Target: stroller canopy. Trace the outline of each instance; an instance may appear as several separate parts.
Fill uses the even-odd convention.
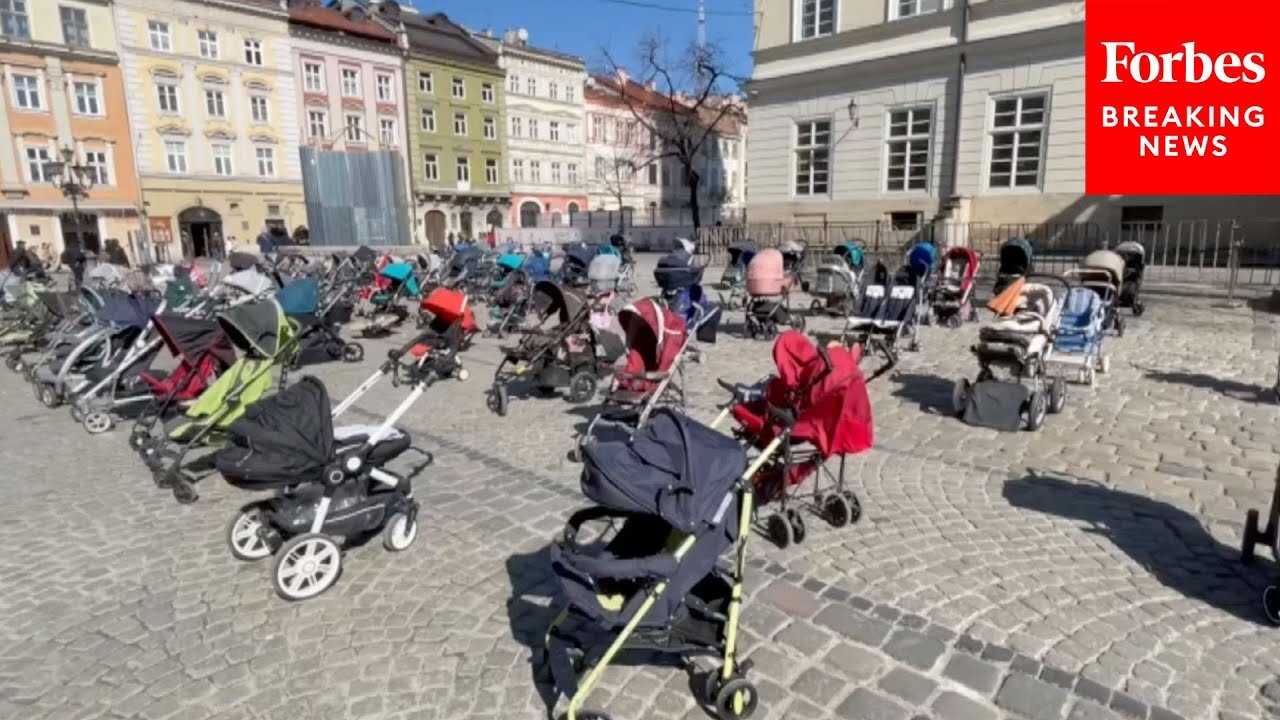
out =
[[[702,277],[703,269],[693,265],[693,259],[690,253],[678,249],[660,258],[655,269],[655,280],[663,291],[672,292],[689,288],[700,284]]]
[[[948,249],[945,255],[946,261],[950,264],[958,264],[963,265],[964,271],[960,279],[964,281],[971,279],[976,275],[979,265],[979,259],[977,253],[973,250],[967,247],[953,247]]]
[[[627,370],[631,372],[669,372],[675,363],[685,343],[687,336],[687,328],[683,318],[661,306],[652,299],[644,299],[623,308],[618,315],[618,321],[623,331],[628,351]]]
[[[565,257],[564,263],[567,265],[571,264],[579,266],[583,269],[587,268],[591,260],[596,254],[596,250],[590,245],[584,242],[579,242],[566,245],[564,249]]]
[[[479,258],[479,254],[472,248],[468,246],[457,247],[450,261],[449,269],[450,275],[457,275],[463,272]]]
[[[251,253],[239,252],[232,252],[228,258],[228,263],[233,271],[237,272],[247,270],[255,267],[259,261],[259,257]]]
[[[535,286],[533,292],[533,299],[534,305],[539,311],[542,317],[546,318],[553,314],[557,314],[561,323],[567,323],[580,315],[587,306],[585,301],[580,294],[550,281],[540,281]]]
[[[937,263],[937,248],[931,241],[926,241],[915,244],[908,252],[905,264],[915,276],[920,277],[926,275],[934,269]]]
[[[824,459],[834,455],[853,454],[870,449],[873,443],[873,426],[870,402],[864,378],[852,353],[839,347],[826,348],[831,365],[829,373],[817,348],[802,332],[788,331],[781,335],[774,346],[773,357],[778,373],[778,384],[770,389],[770,400],[773,404],[794,407],[797,421],[792,433],[793,438],[814,444]],[[789,396],[790,402],[782,405],[783,395]]]
[[[1125,263],[1124,258],[1116,252],[1105,250],[1097,250],[1087,255],[1080,264],[1082,269],[1105,271],[1110,277],[1113,284],[1119,286],[1123,279]]]
[[[606,292],[613,291],[616,287],[621,268],[621,256],[616,254],[601,254],[593,258],[587,268],[587,277],[592,289],[599,292]]]
[[[757,252],[757,248],[755,243],[747,242],[733,244],[728,247],[729,263],[732,266],[745,266],[750,262]]]
[[[1145,263],[1145,248],[1141,243],[1134,241],[1125,241],[1116,246],[1115,252],[1124,258],[1126,263],[1140,267]]]
[[[354,261],[361,265],[369,265],[373,264],[377,257],[376,252],[367,246],[361,246],[353,252],[351,256]]]
[[[292,336],[292,326],[274,299],[266,299],[232,307],[219,314],[217,319],[223,330],[234,345],[244,351],[253,353],[265,358],[274,358],[290,343]]]
[[[1025,274],[1030,272],[1033,255],[1033,249],[1031,244],[1028,240],[1021,238],[1015,238],[1004,243],[1000,249],[1000,274]]]
[[[610,244],[611,245],[600,245],[597,250],[597,255],[604,255],[621,257],[621,253],[619,249]]]
[[[747,266],[746,277],[747,292],[751,295],[770,296],[782,294],[786,288],[785,262],[782,252],[776,249],[768,248],[757,253]]]
[[[846,242],[836,247],[833,252],[836,256],[841,258],[850,269],[859,269],[863,267],[864,263],[864,254],[861,248],[857,244],[850,242]]]
[[[289,284],[276,293],[276,300],[284,314],[288,316],[301,316],[318,314],[320,309],[320,280],[315,277],[304,277]]]
[[[536,280],[544,280],[550,277],[551,271],[551,259],[547,254],[540,252],[535,252],[527,258],[522,269],[526,272],[531,279]]]
[[[231,287],[250,295],[259,295],[267,293],[275,287],[274,282],[264,274],[253,268],[235,272],[225,277],[222,282]]]
[[[334,435],[329,397],[323,383],[308,375],[281,392],[252,404],[228,429],[230,444],[216,455],[214,463],[230,484],[240,488],[254,490],[278,488],[320,478],[334,458]]]
[[[107,263],[96,265],[96,266],[89,270],[86,276],[88,280],[107,286],[117,285],[123,282],[125,277],[125,269],[115,265]]]
[[[523,265],[525,260],[524,256],[516,253],[508,253],[500,256],[497,261],[498,266],[507,270],[519,270]]]
[[[150,321],[151,316],[158,308],[158,301],[141,298],[121,293],[112,293],[105,301],[102,307],[97,310],[97,317],[103,321],[120,328],[144,328]]]
[[[398,262],[387,264],[380,272],[380,277],[384,278],[393,282],[400,282],[410,294],[416,295],[419,293],[419,289],[412,265],[408,263]]]
[[[234,364],[236,357],[234,350],[218,322],[212,319],[195,318],[173,313],[163,313],[153,316],[154,326],[160,338],[172,355],[193,365],[197,363],[201,355],[207,352],[211,354],[227,366]]]
[[[81,294],[74,291],[59,292],[53,291],[41,291],[36,294],[40,301],[48,309],[50,313],[59,318],[64,318],[76,313],[81,309]]]

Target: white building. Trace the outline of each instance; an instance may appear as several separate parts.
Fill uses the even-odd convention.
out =
[[[586,75],[584,61],[578,57],[530,46],[527,30],[519,29],[506,32],[499,41],[487,30],[475,36],[499,53],[499,63],[507,74],[506,111],[507,132],[505,136],[512,199],[510,223],[511,227],[530,227],[568,225],[570,216],[587,211],[588,198],[585,192],[585,103],[583,92]]]
[[[1084,3],[1079,0],[880,0],[755,0],[757,24],[754,74],[749,87],[752,127],[748,150],[749,181],[748,214],[752,221],[812,223],[891,220],[898,227],[941,221],[969,224],[1151,222],[1265,213],[1265,198],[1185,198],[1084,195]]]

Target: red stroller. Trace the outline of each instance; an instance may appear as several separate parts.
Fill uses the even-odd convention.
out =
[[[618,321],[623,331],[627,350],[625,367],[615,372],[607,401],[625,407],[653,406],[665,399],[674,399],[683,405],[683,387],[678,377],[682,372],[679,361],[688,344],[689,334],[685,321],[681,316],[663,307],[652,299],[644,299],[623,308],[618,315]],[[653,407],[645,407],[645,416]]]
[[[155,370],[148,370],[140,375],[140,379],[147,384],[156,398],[137,418],[130,439],[130,445],[137,451],[143,439],[149,437],[153,427],[178,411],[181,404],[194,401],[228,368],[237,361],[236,352],[218,321],[212,318],[196,318],[173,313],[154,315],[152,320],[156,333],[172,355],[179,360],[178,367],[171,373]]]
[[[780,547],[802,542],[806,534],[803,517],[791,504],[804,498],[834,527],[842,527],[860,519],[861,504],[853,492],[845,488],[845,457],[866,451],[873,446],[873,422],[866,382],[858,366],[859,353],[839,347],[816,347],[802,332],[788,331],[775,342],[773,355],[778,375],[757,386],[737,386],[720,382],[735,395],[730,411],[738,425],[737,436],[760,449],[779,436],[784,438],[782,457],[764,467],[753,480],[755,490],[762,503],[778,501],[779,509],[764,524],[771,539]],[[840,457],[839,471],[834,475],[824,463],[835,455]],[[798,490],[813,475],[812,492],[801,496]],[[821,477],[824,473],[831,484],[824,490]]]
[[[977,253],[966,247],[952,247],[946,252],[930,297],[930,305],[931,313],[926,314],[926,322],[931,319],[952,328],[960,327],[966,319],[972,322],[978,320],[977,310],[973,302],[973,292],[980,263]]]

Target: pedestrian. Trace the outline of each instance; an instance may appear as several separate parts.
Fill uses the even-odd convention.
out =
[[[258,236],[256,240],[261,257],[265,260],[274,261],[276,250],[276,242],[273,234],[269,226],[264,225],[262,231]]]
[[[31,273],[39,267],[38,261],[34,258],[28,250],[24,241],[20,240],[16,242],[14,250],[9,262],[9,269],[12,274],[23,277]]]
[[[104,253],[109,264],[118,265],[124,267],[131,267],[128,257],[118,239],[110,238],[105,241]]]
[[[87,264],[87,257],[80,243],[75,239],[67,241],[61,258],[62,263],[72,271],[72,283],[75,290],[83,287],[85,271]]]

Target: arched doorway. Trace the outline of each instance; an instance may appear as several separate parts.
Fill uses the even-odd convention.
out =
[[[184,255],[195,257],[209,257],[216,248],[220,253],[223,234],[221,215],[208,207],[191,207],[179,213],[178,220]]]
[[[429,244],[433,246],[443,246],[446,240],[447,222],[447,217],[442,211],[436,210],[431,210],[426,213],[425,218],[425,230]]]
[[[532,201],[526,201],[520,205],[520,226],[523,228],[537,228],[541,212],[541,208],[538,202]]]
[[[580,212],[579,205],[575,202],[570,202],[567,207],[567,210],[571,218],[572,217]]]
[[[490,211],[486,216],[486,224],[489,229],[495,229],[503,227],[503,215],[501,211],[495,209]]]

